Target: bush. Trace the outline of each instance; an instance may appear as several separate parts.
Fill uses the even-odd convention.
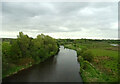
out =
[[[84,51],[86,52],[83,52],[82,56],[84,59],[85,60],[90,61],[88,62],[92,62],[94,57],[95,56],[91,53],[93,52],[88,51]]]
[[[80,47],[76,49],[77,53],[78,56],[83,54],[83,52],[87,51],[87,48],[83,46]]]
[[[77,57],[78,56],[82,54],[82,52],[81,48],[77,48],[79,49],[76,49],[77,53]]]
[[[84,61],[83,57],[79,56],[78,57],[78,61],[80,64],[80,69],[82,69],[83,69],[84,65]],[[80,70],[80,71],[81,71],[82,70]]]

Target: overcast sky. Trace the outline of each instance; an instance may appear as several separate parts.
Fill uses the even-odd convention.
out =
[[[114,39],[118,38],[118,3],[116,2],[103,2],[105,3],[97,2],[72,2],[51,2],[46,3],[40,2],[21,2],[23,3],[17,2],[4,2],[2,5],[3,21],[2,19],[3,23],[2,32],[0,31],[2,33],[1,37],[8,38],[16,38],[16,37],[18,34],[18,32],[23,31],[23,33],[27,34],[31,37],[36,37],[37,35],[42,33],[46,35],[49,35],[55,38],[70,38],[74,39],[79,38],[86,38],[110,39]]]

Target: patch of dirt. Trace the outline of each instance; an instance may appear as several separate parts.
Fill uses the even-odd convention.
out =
[[[98,56],[94,58],[94,64],[99,70],[108,74],[112,74],[114,72],[109,68],[107,68],[103,66],[103,60],[107,60],[108,61],[114,59],[108,56]]]
[[[113,60],[113,58],[108,56],[98,56],[94,58],[94,62],[98,63],[103,60]]]

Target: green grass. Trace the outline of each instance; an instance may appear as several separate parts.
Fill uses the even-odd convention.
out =
[[[114,70],[114,68],[116,72],[117,71],[117,67],[118,61],[117,62],[118,58],[118,51],[105,50],[103,49],[104,50],[100,49],[90,49],[88,50],[92,51],[93,55],[94,53],[95,59],[99,60],[99,61],[102,65],[103,66],[107,68],[110,68]]]
[[[100,70],[104,75],[105,73],[108,78],[109,83],[110,82],[114,81],[112,82],[117,81],[118,77],[118,66],[117,68],[118,64],[118,51],[107,50],[101,49],[96,49],[98,48],[94,49],[88,49],[93,52],[91,53],[93,53],[95,57],[94,58],[94,62],[92,64],[99,70]]]
[[[87,43],[81,44],[75,44],[77,45],[70,43],[72,44],[64,44],[65,47],[76,50],[78,54],[78,60],[80,63],[80,71],[82,78],[84,82],[117,82],[118,80],[118,47],[111,46],[109,43],[97,42],[95,43],[90,43],[92,44]],[[86,51],[88,51],[92,52],[92,53],[94,57],[92,62],[91,63],[83,59],[81,55],[82,55],[81,53]],[[83,49],[86,48],[88,49]]]
[[[10,76],[10,75],[18,73],[18,72],[27,68],[33,65],[23,65],[25,66],[21,65],[23,66],[18,66],[14,65],[13,67],[10,67],[6,70],[2,72],[5,74],[2,74],[2,78],[4,78]]]

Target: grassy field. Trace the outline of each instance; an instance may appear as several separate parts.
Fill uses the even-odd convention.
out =
[[[111,43],[103,42],[95,42],[81,43],[77,42],[79,43],[72,42],[74,43],[66,43],[68,42],[62,44],[67,48],[73,49],[77,51],[78,56],[78,60],[80,63],[80,73],[84,82],[88,83],[89,82],[118,82],[118,46],[113,46],[109,44]],[[87,60],[84,58],[90,59],[89,55],[92,55],[92,61]],[[86,57],[84,57],[84,53],[87,52],[86,55]]]
[[[93,66],[94,66],[96,70],[99,70],[97,71],[102,73],[101,74],[97,73],[99,74],[95,73],[98,75],[94,76],[93,75],[94,78],[94,80],[93,79],[93,78],[92,79],[94,82],[95,81],[101,82],[101,81],[105,82],[103,81],[112,82],[116,82],[118,79],[118,66],[117,68],[118,62],[118,52],[117,51],[107,50],[95,48],[93,49],[88,49],[88,51],[90,51],[94,54],[94,58],[93,62],[91,62]],[[90,79],[92,78],[91,77],[87,76],[86,77],[90,77],[86,79],[84,80],[87,81],[92,81],[88,79]],[[90,71],[88,68],[88,74],[89,73],[92,74],[95,72],[93,71],[94,72],[89,72]],[[99,75],[99,79],[98,77]]]

